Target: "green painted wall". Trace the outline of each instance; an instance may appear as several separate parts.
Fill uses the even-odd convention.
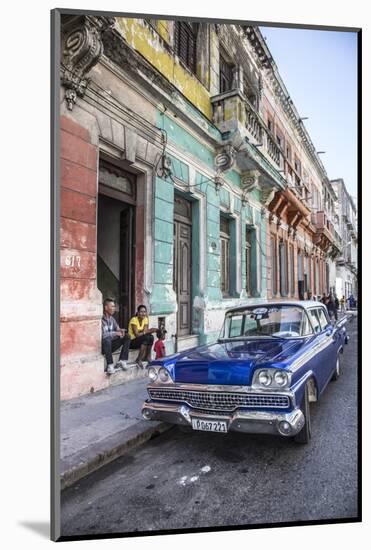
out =
[[[230,211],[232,205],[230,191],[224,187],[216,194],[215,185],[196,169],[195,183],[206,196],[205,236],[200,234],[200,206],[198,201],[194,200],[192,210],[193,221],[192,230],[192,299],[200,297],[199,278],[200,265],[199,242],[201,238],[205,238],[205,248],[206,280],[203,298],[208,304],[224,304],[220,286],[221,282],[220,269],[220,218],[221,206]],[[172,182],[156,178],[154,202],[154,281],[151,299],[151,310],[154,314],[175,312],[176,308],[175,294],[172,289],[173,267],[173,241],[174,187]],[[242,277],[241,286],[243,294],[246,284],[245,239],[247,225],[259,228],[259,232],[253,231],[252,248],[252,272],[261,275],[260,282],[253,278],[252,283],[253,296],[266,296],[267,260],[261,252],[266,250],[266,219],[261,219],[260,210],[254,209],[250,205],[242,206],[240,198],[234,198],[232,211],[241,216],[241,223],[237,224],[233,216],[229,215],[231,232],[230,250],[231,254],[231,273],[229,306],[233,297],[237,298],[236,279],[237,256],[241,258]],[[172,118],[159,112],[157,118],[158,126],[167,131],[168,141],[213,171],[215,151],[201,144]],[[199,334],[201,343],[215,340],[217,333],[204,334],[204,321],[201,310],[193,308],[192,313],[193,331]],[[171,156],[173,174],[178,179],[186,183],[190,182],[190,171],[188,165],[173,154]],[[236,171],[229,171],[225,177],[232,186],[240,187],[240,176]],[[241,250],[237,250],[237,227],[240,231]],[[253,191],[253,198],[260,203],[260,191]],[[259,256],[260,270],[256,270]]]

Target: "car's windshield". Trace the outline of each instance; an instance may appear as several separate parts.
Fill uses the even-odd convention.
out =
[[[257,337],[271,337],[286,338],[304,336],[313,332],[307,314],[301,307],[288,305],[266,305],[247,308],[242,311],[231,312],[226,314],[224,325],[220,335],[221,339]]]

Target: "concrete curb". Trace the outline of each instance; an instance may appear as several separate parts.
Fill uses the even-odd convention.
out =
[[[60,466],[61,474],[61,490],[71,486],[81,479],[123,455],[130,450],[144,443],[153,437],[162,433],[173,427],[171,424],[141,420],[135,424],[126,429],[121,431],[66,458],[61,460]]]

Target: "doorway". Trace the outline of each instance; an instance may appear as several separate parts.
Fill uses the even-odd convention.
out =
[[[191,314],[192,294],[192,203],[184,198],[175,194],[174,205],[174,248],[173,263],[173,287],[176,294],[178,307],[177,316],[177,332],[178,336],[183,336],[191,334],[192,328]]]
[[[115,317],[120,327],[127,328],[135,307],[135,202],[134,198],[135,188],[135,176],[125,173],[115,167],[107,167],[104,163],[100,168],[100,178],[98,200],[97,233],[97,285],[104,299],[108,297],[114,299],[116,303],[116,310]],[[123,188],[126,192],[131,189],[133,193],[123,193]],[[125,177],[125,186],[122,184]]]

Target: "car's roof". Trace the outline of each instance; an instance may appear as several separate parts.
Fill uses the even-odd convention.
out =
[[[278,306],[287,305],[295,306],[307,309],[314,307],[326,307],[321,302],[312,300],[284,300],[268,301],[258,300],[255,302],[251,302],[234,307],[227,310],[228,312],[239,311],[243,310],[247,308],[256,307],[262,307],[276,305]]]

